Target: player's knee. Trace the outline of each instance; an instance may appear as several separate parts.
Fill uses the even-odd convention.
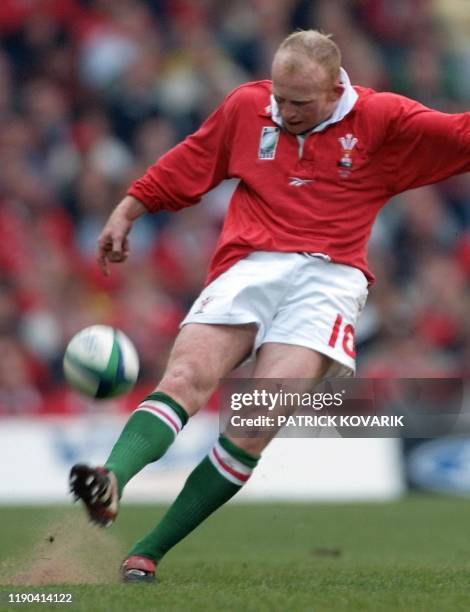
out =
[[[198,364],[187,360],[186,362],[173,365],[167,369],[160,383],[158,388],[167,393],[182,404],[189,413],[191,415],[198,411],[207,401],[214,390],[217,383],[210,375],[207,371]]]

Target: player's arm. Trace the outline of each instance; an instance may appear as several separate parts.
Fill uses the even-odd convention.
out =
[[[436,111],[401,96],[394,96],[392,118],[388,126],[387,141],[387,156],[393,161],[389,166],[388,179],[391,193],[396,193],[440,181],[453,175],[470,171],[470,112],[457,114],[449,114]]]
[[[228,176],[228,162],[227,147],[229,127],[228,114],[223,104],[210,116],[196,132],[177,145],[160,158],[145,174],[131,185],[126,196],[111,214],[98,240],[97,262],[104,275],[109,275],[109,262],[124,262],[129,252],[128,235],[135,220],[146,212],[157,212],[161,210],[177,210],[198,203],[202,195],[214,187]]]
[[[139,179],[134,182],[128,191],[128,195],[132,195],[144,204],[150,213],[162,210],[175,211],[198,203],[203,195],[229,176],[228,166],[229,160],[228,150],[230,141],[231,123],[229,113],[224,103],[210,115],[198,130],[165,154]]]

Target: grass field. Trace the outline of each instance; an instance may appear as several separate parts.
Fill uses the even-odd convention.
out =
[[[164,508],[124,506],[115,527],[103,531],[88,525],[78,508],[0,508],[0,610],[27,609],[55,610],[68,608],[87,612],[173,610],[216,612],[233,611],[395,611],[469,611],[470,604],[470,500],[425,496],[388,504],[304,505],[232,505],[221,510],[169,554],[160,567],[158,585],[120,585],[115,570],[129,545],[156,521]],[[8,604],[8,593],[72,593],[73,604]]]

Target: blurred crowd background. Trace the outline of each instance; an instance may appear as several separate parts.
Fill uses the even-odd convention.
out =
[[[200,124],[229,91],[244,81],[268,78],[272,55],[282,38],[294,29],[311,27],[332,33],[343,52],[343,64],[354,83],[402,93],[448,113],[470,110],[470,13],[467,0],[211,0],[1,0],[0,13],[0,415],[86,411],[87,405],[64,386],[61,364],[64,348],[72,335],[85,326],[104,322],[121,327],[135,342],[143,363],[138,389],[123,400],[126,409],[158,380],[182,317],[202,287],[209,258],[217,239],[233,184],[228,181],[206,196],[200,205],[176,214],[148,215],[137,223],[131,236],[131,257],[125,266],[114,266],[110,278],[102,278],[95,264],[95,242],[106,218],[129,186],[158,157]],[[371,267],[377,278],[357,332],[359,376],[438,377],[470,375],[470,178],[469,174],[397,197],[382,212],[374,230],[369,251]]]

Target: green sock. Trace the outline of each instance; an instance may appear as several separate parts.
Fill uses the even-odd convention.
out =
[[[152,531],[134,545],[129,554],[145,556],[159,562],[165,553],[193,530],[211,514],[238,492],[248,479],[260,458],[249,455],[246,451],[239,448],[224,436],[220,436],[219,440],[208,454],[189,476],[182,490],[165,515]]]
[[[161,392],[156,392],[149,395],[138,407],[131,416],[114,446],[108,459],[105,464],[106,468],[114,473],[117,479],[120,496],[125,485],[133,476],[149,463],[153,462],[162,457],[173,442],[176,436],[188,420],[188,416],[184,409],[169,396]]]

